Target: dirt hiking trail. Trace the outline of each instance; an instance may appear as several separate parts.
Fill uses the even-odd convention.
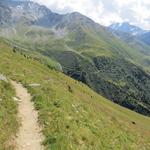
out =
[[[17,83],[13,81],[11,81],[11,82],[14,87],[16,91],[16,96],[19,98],[18,103],[18,117],[20,118],[21,124],[17,137],[15,142],[16,144],[16,150],[42,150],[44,149],[41,143],[43,141],[43,137],[41,133],[40,132],[41,130],[38,123],[38,115],[36,110],[35,112],[34,105],[31,101],[31,96],[23,86],[19,83]]]

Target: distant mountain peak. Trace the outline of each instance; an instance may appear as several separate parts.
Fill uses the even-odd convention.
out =
[[[19,1],[23,2],[32,1],[30,0],[9,0],[12,1]]]
[[[126,22],[122,22],[124,23],[115,23],[109,26],[109,28],[113,29],[111,30],[119,31],[127,33],[134,35],[138,35],[143,33],[145,31],[139,27],[136,26],[131,24],[132,23]]]

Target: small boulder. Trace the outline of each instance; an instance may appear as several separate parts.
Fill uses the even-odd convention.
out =
[[[132,124],[136,125],[137,124],[133,121],[132,120]]]
[[[13,100],[16,101],[21,102],[21,100],[19,98],[15,97],[13,97]]]
[[[68,85],[68,91],[72,93],[73,93],[73,91],[70,85]]]
[[[33,83],[31,84],[28,85],[32,87],[37,87],[42,86],[40,84],[36,83]]]
[[[3,81],[8,82],[7,78],[3,75],[1,73],[0,76],[0,80]]]

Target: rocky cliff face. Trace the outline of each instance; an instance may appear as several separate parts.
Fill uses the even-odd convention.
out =
[[[15,25],[19,23],[26,23],[34,25],[34,24],[47,27],[55,25],[61,19],[61,15],[56,14],[52,12],[46,7],[33,2],[27,1],[15,1],[5,0],[7,1],[2,1],[0,4],[0,8],[1,14],[0,12],[1,22],[4,22],[4,24],[10,25],[10,22],[8,21],[12,20],[13,25]]]
[[[0,4],[0,26],[3,27],[7,27],[11,25],[12,24],[12,20],[10,19],[12,19],[11,14],[11,9],[10,8],[5,6],[5,5]]]
[[[84,16],[77,12],[72,13],[63,15],[58,14],[53,12],[45,6],[29,1],[23,0],[22,1],[18,0],[8,0],[0,2],[1,10],[2,14],[1,12],[1,21],[4,21],[10,25],[9,21],[12,20],[13,20],[13,24],[15,25],[22,22],[27,23],[32,25],[36,25],[44,27],[53,27],[62,28],[67,27],[71,29],[72,26],[81,24],[82,25],[89,25],[93,27],[100,26],[90,19],[85,16]],[[10,17],[7,16],[9,15]]]

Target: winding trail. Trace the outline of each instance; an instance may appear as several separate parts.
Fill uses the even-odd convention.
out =
[[[19,99],[18,104],[18,116],[21,120],[21,124],[20,129],[15,142],[16,142],[16,149],[19,150],[42,150],[44,149],[41,143],[43,141],[43,137],[41,133],[40,132],[41,130],[38,123],[38,116],[37,111],[35,111],[33,103],[31,101],[31,96],[24,87],[20,84],[13,81],[11,81],[11,82],[14,87],[16,91],[16,95]]]

